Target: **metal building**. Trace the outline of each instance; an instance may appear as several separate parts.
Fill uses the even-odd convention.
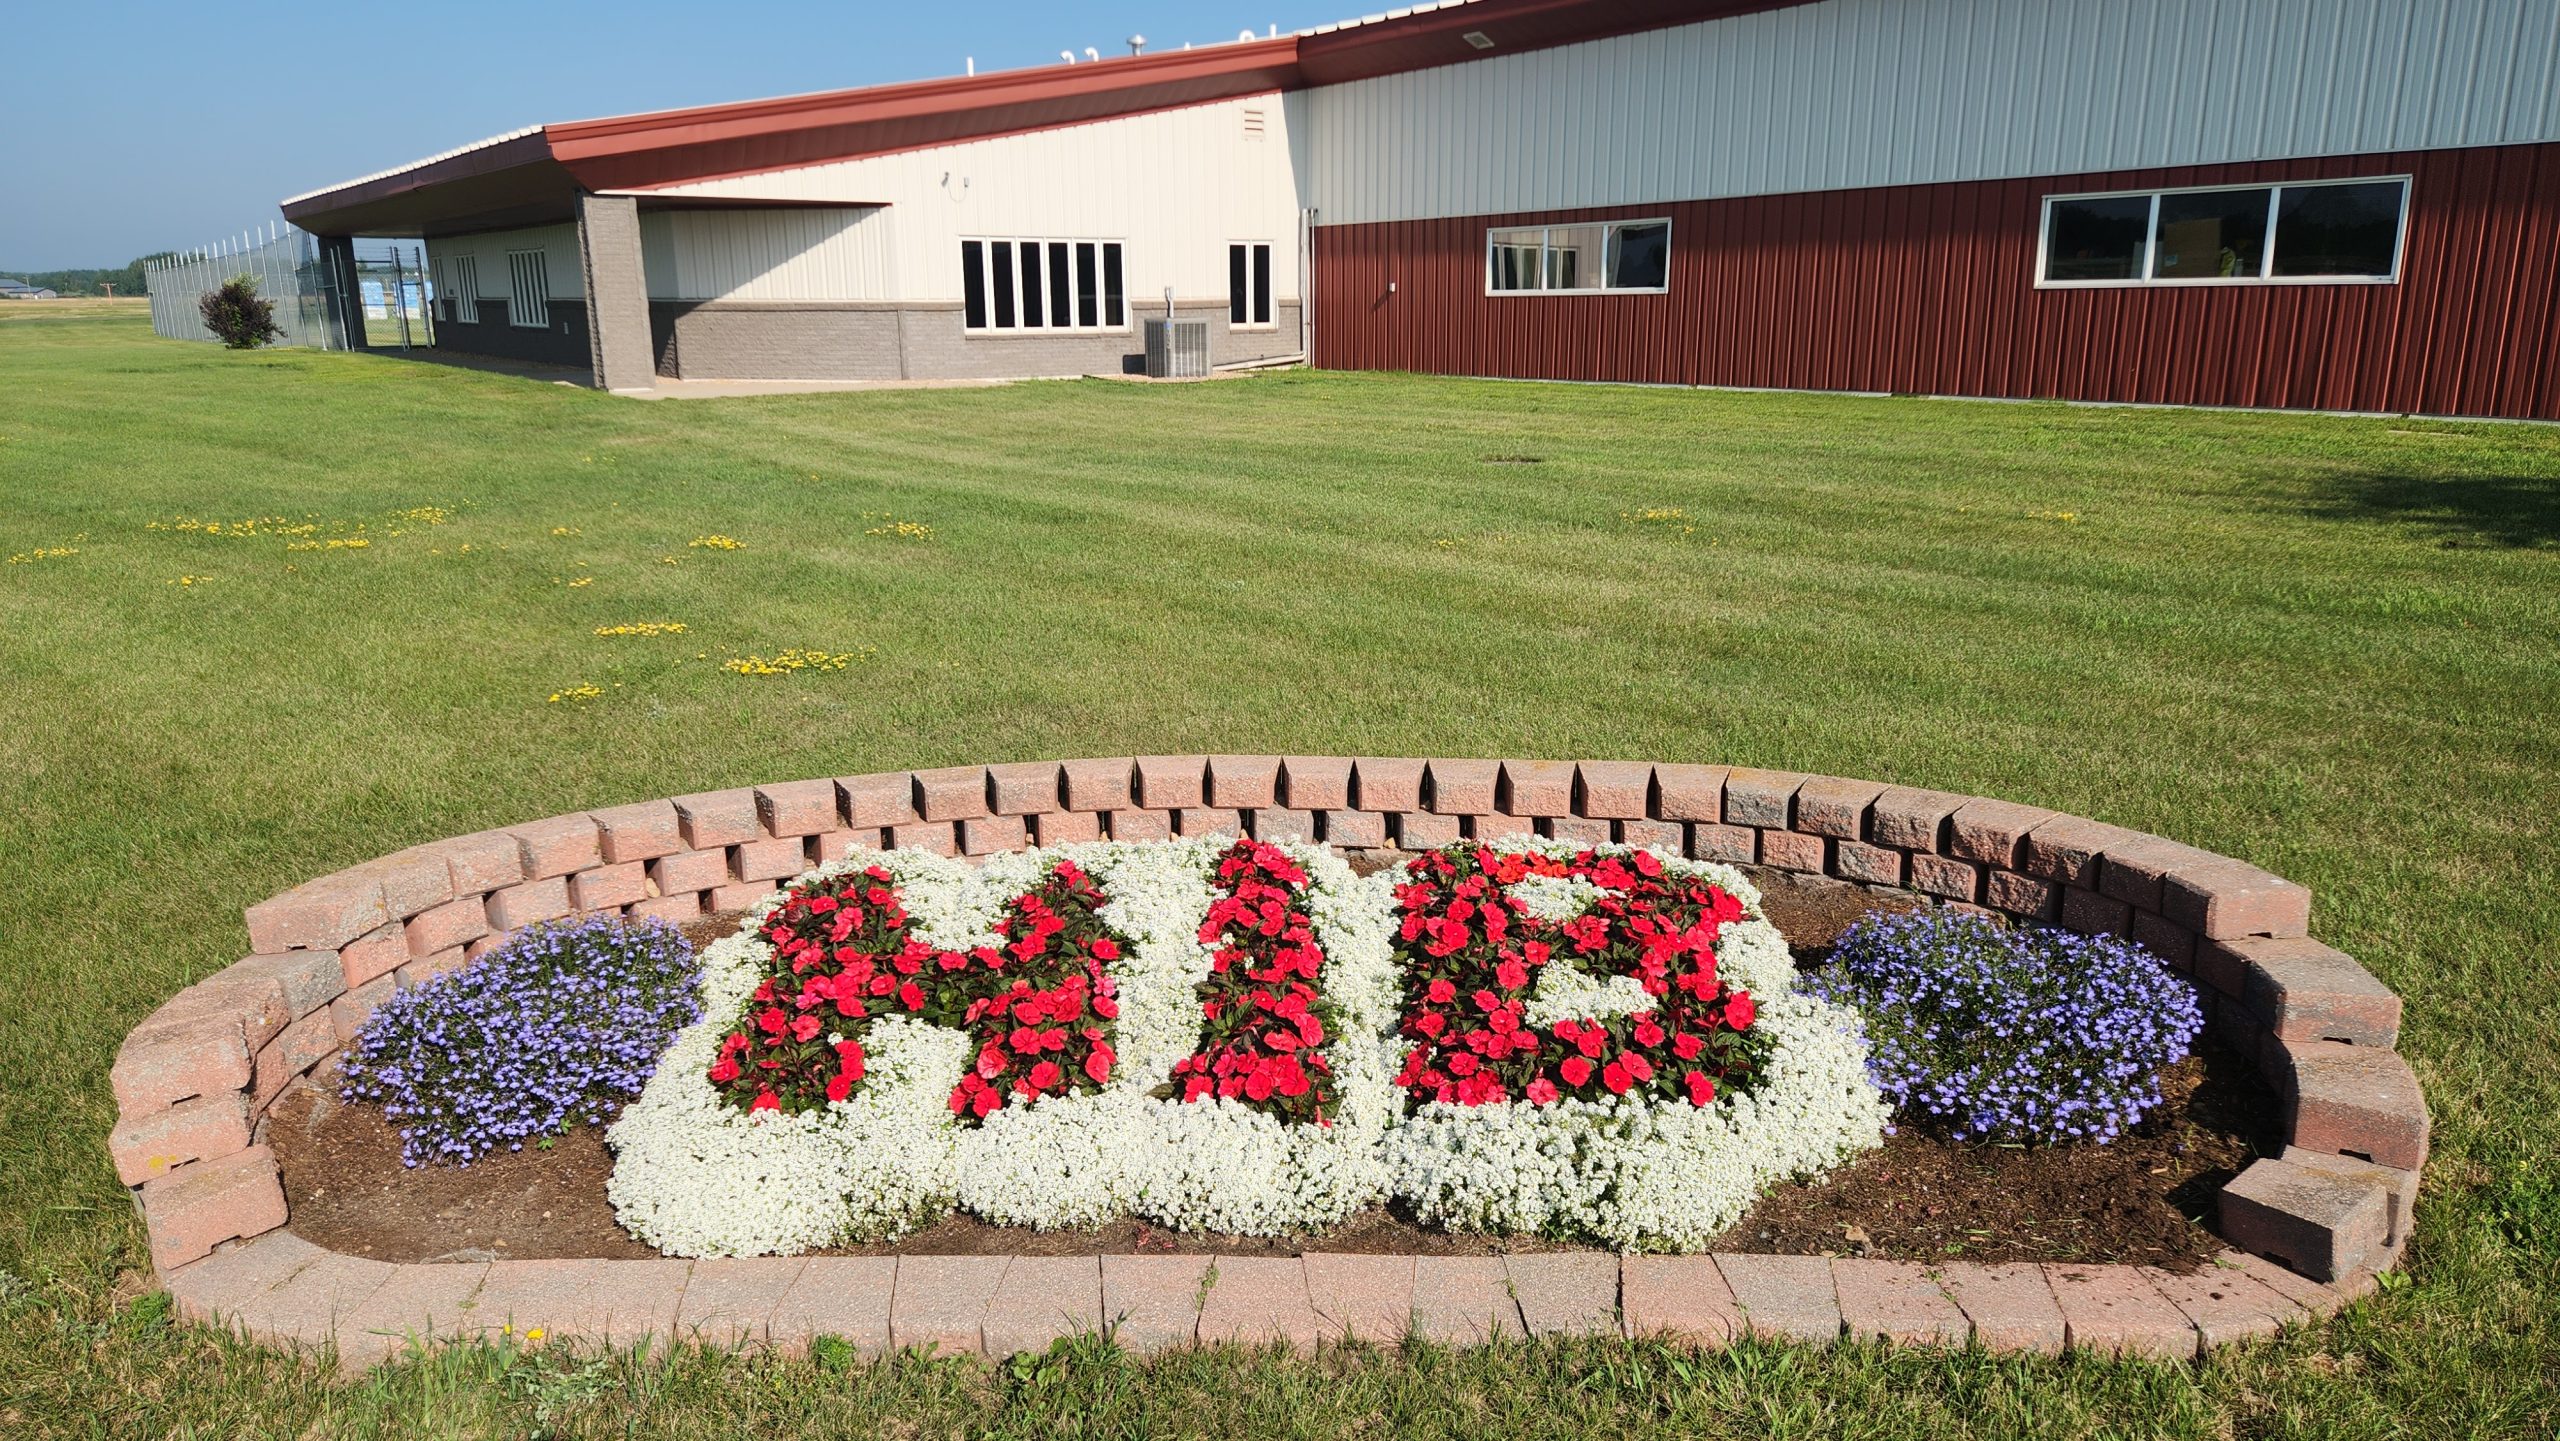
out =
[[[538,127],[285,202],[286,218],[323,236],[425,235],[439,297],[439,345],[589,366],[601,386],[648,387],[656,377],[795,378],[1065,375],[1134,364],[1139,320],[1167,312],[1208,323],[1216,363],[1308,354],[1316,365],[1503,376],[2560,417],[2560,0],[1797,0],[1454,0],[1269,39],[1037,69]]]

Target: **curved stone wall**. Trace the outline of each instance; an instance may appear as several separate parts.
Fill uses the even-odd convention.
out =
[[[414,847],[296,887],[245,911],[252,955],[180,993],[129,1034],[111,1074],[121,1116],[109,1143],[120,1179],[137,1191],[157,1271],[189,1315],[371,1359],[404,1332],[459,1333],[539,1310],[552,1326],[617,1341],[681,1331],[784,1343],[815,1328],[886,1346],[928,1341],[989,1354],[1037,1348],[1081,1317],[1138,1345],[1227,1337],[1301,1340],[1358,1331],[1398,1305],[1429,1335],[1428,1298],[1481,1295],[1508,1318],[1480,1324],[1454,1308],[1444,1336],[1600,1328],[1716,1339],[1745,1326],[1809,1337],[1871,1335],[2045,1350],[2071,1344],[2176,1355],[2336,1305],[2398,1256],[2429,1139],[2423,1098],[2396,1046],[2401,1002],[2350,957],[2308,938],[2309,891],[2247,863],[2095,821],[2004,801],[1834,777],[1719,766],[1633,762],[1190,755],[1011,763],[785,782],[584,811]],[[1939,1267],[1801,1257],[1510,1257],[1223,1261],[1203,1304],[1204,1257],[938,1257],[389,1265],[321,1250],[291,1235],[278,1168],[260,1136],[274,1100],[332,1058],[390,991],[473,959],[525,924],[598,912],[683,920],[747,905],[855,842],[978,856],[1035,844],[1225,833],[1316,838],[1346,850],[1415,849],[1524,831],[1590,842],[1621,841],[1928,897],[1940,904],[2133,938],[2197,981],[2214,1033],[2260,1066],[2283,1103],[2284,1154],[2256,1162],[2221,1195],[2219,1229],[2236,1247],[2218,1273],[2182,1278],[2135,1266]]]

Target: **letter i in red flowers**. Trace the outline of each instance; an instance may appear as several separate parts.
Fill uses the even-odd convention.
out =
[[[1334,1009],[1321,992],[1321,973],[1325,959],[1304,904],[1309,879],[1303,867],[1276,845],[1240,839],[1215,865],[1216,892],[1200,930],[1200,943],[1212,949],[1211,973],[1196,991],[1203,1020],[1201,1048],[1173,1066],[1170,1081],[1155,1094],[1191,1103],[1216,1098],[1236,1101],[1290,1123],[1329,1124],[1336,1100],[1336,1083],[1325,1050],[1335,1028]]]

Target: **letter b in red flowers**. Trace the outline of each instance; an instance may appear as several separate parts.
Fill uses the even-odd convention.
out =
[[[1752,997],[1719,980],[1715,946],[1722,927],[1744,916],[1740,902],[1702,876],[1675,872],[1650,853],[1585,850],[1570,858],[1463,841],[1412,860],[1397,891],[1399,953],[1407,984],[1400,1030],[1407,1046],[1397,1082],[1413,1100],[1473,1105],[1635,1096],[1704,1106],[1755,1068]],[[1640,985],[1645,1004],[1602,1015],[1563,1015],[1533,1025],[1530,1006],[1551,971],[1573,966],[1593,981],[1627,977]],[[1597,896],[1581,914],[1544,920],[1512,896],[1511,888],[1533,877],[1587,884]]]

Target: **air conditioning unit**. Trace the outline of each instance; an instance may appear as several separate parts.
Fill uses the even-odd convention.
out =
[[[1208,323],[1202,320],[1148,319],[1144,321],[1145,373],[1151,378],[1205,378],[1209,372]]]

